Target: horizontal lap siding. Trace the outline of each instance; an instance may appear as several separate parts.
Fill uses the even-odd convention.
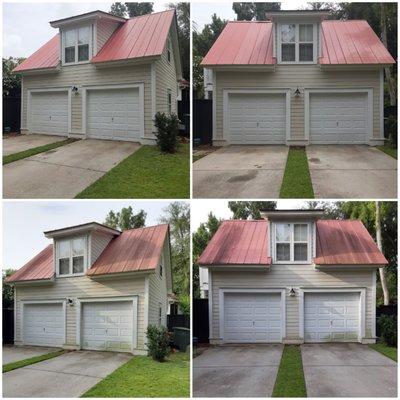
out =
[[[15,336],[17,342],[22,340],[20,327],[21,319],[21,300],[37,300],[77,298],[139,295],[138,310],[138,349],[144,349],[145,328],[144,327],[144,278],[138,278],[136,279],[128,278],[103,281],[96,282],[86,277],[75,277],[73,278],[58,278],[55,283],[44,286],[22,286],[17,288],[16,317],[16,331]],[[67,320],[66,345],[76,345],[76,305],[71,307],[67,305]]]
[[[212,293],[213,339],[219,339],[219,288],[266,288],[270,287],[281,288],[286,288],[286,339],[299,339],[299,304],[298,287],[304,287],[328,288],[331,287],[367,287],[366,302],[366,337],[371,337],[372,317],[372,307],[373,303],[372,294],[372,271],[358,271],[354,272],[340,271],[328,273],[320,271],[316,271],[312,265],[272,265],[270,272],[236,272],[232,271],[226,272],[212,272]],[[293,287],[296,291],[296,297],[289,297],[289,290]]]
[[[95,232],[91,234],[91,265],[93,265],[97,259],[99,257],[113,237],[113,236]]]
[[[82,95],[81,86],[92,85],[114,85],[125,84],[144,83],[144,103],[145,125],[145,135],[152,138],[152,127],[153,125],[151,111],[151,69],[150,64],[145,64],[133,66],[98,68],[90,64],[84,64],[80,65],[62,67],[60,72],[33,76],[33,75],[24,76],[23,81],[23,91],[22,127],[26,128],[27,120],[27,94],[29,89],[38,89],[76,86],[80,89],[77,95],[72,94],[71,106],[72,110],[72,133],[77,134],[82,134]]]
[[[216,73],[216,85],[217,89],[216,110],[217,114],[216,121],[216,134],[214,139],[219,140],[223,139],[223,89],[236,89],[245,88],[254,89],[277,88],[289,88],[292,90],[291,97],[291,140],[300,140],[304,139],[304,88],[373,88],[373,100],[374,118],[373,131],[374,137],[380,137],[380,71],[322,71],[319,65],[305,66],[285,66],[281,65],[276,67],[275,72],[229,72],[221,71]],[[293,92],[298,86],[302,94],[299,98],[294,97]]]
[[[103,19],[102,19],[97,22],[97,51],[99,52],[104,45],[108,40],[116,29],[117,29],[120,24],[119,22],[111,21]]]

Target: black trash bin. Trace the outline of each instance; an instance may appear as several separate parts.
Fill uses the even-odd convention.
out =
[[[174,346],[178,348],[181,352],[186,352],[186,349],[190,342],[190,329],[183,327],[173,327],[173,331],[174,337],[173,335]]]

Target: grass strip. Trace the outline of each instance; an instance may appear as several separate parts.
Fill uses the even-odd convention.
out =
[[[395,159],[397,159],[397,148],[393,148],[387,145],[383,145],[381,146],[377,146],[378,149],[390,156],[394,158]]]
[[[3,365],[3,373],[4,373],[20,368],[33,364],[49,359],[53,358],[65,353],[64,349],[59,351],[52,352],[38,356],[37,356],[22,360],[7,364]]]
[[[398,348],[389,346],[386,343],[381,342],[374,344],[370,344],[369,347],[377,351],[396,362],[397,362],[397,349]]]

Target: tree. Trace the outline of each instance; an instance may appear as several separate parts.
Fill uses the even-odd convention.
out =
[[[114,229],[118,229],[122,231],[132,229],[144,227],[147,215],[145,211],[141,210],[135,215],[131,206],[127,207],[123,207],[120,212],[115,212],[111,209],[106,218],[104,224]]]
[[[17,271],[12,269],[8,269],[2,272],[2,283],[3,287],[2,296],[3,304],[3,308],[12,308],[14,305],[14,290],[12,285],[8,283],[5,282],[6,278],[7,278]]]
[[[205,249],[207,245],[218,229],[222,221],[223,220],[218,219],[211,211],[208,215],[208,219],[205,223],[201,223],[197,231],[193,233],[192,237],[193,255],[193,298],[200,298],[199,270],[198,260],[200,256]]]
[[[131,18],[137,16],[149,14],[153,12],[153,3],[151,2],[134,3],[130,2],[121,3],[117,2],[111,5],[110,13],[117,16],[123,17],[127,16]]]
[[[375,201],[375,208],[376,210],[375,215],[376,237],[378,247],[381,252],[383,251],[382,246],[381,225],[380,212],[380,208],[379,201]],[[380,277],[383,295],[384,301],[384,305],[389,305],[389,292],[387,286],[385,270],[384,266],[378,269],[380,270],[379,271]]]
[[[229,201],[228,206],[233,213],[233,219],[261,219],[261,215],[260,210],[275,210],[277,203],[273,201]]]
[[[266,15],[268,11],[277,11],[281,9],[281,3],[273,2],[266,3],[258,2],[234,2],[232,8],[237,15],[237,20],[241,21],[242,20],[253,21],[251,20],[264,21],[267,19]]]
[[[165,214],[161,219],[161,223],[167,223],[170,225],[171,243],[171,255],[172,271],[174,292],[178,298],[185,302],[184,297],[190,295],[190,207],[188,203],[178,202],[174,202],[164,209]]]
[[[127,12],[127,10],[125,4],[120,2],[116,2],[111,5],[110,13],[116,16],[123,17],[125,17]]]
[[[21,75],[13,73],[13,69],[23,62],[26,58],[16,58],[11,57],[2,59],[3,77],[3,97],[15,97],[20,96],[21,90]]]

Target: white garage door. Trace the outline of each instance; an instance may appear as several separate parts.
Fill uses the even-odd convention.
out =
[[[83,304],[82,317],[82,347],[86,349],[97,350],[124,351],[131,351],[133,338],[133,315],[132,302],[103,302],[87,303]]]
[[[68,136],[68,92],[34,92],[30,94],[29,109],[29,121],[28,128],[31,133],[49,134],[53,135]]]
[[[130,140],[134,141],[140,138],[141,121],[143,120],[139,103],[139,88],[132,88],[130,89],[89,90],[87,100],[87,136],[91,138],[95,138],[113,140]]]
[[[282,338],[281,325],[281,294],[246,293],[225,293],[224,298],[224,342],[248,342],[252,343],[261,342],[281,342]]]
[[[285,143],[286,135],[286,94],[237,93],[229,94],[228,119],[229,140],[231,144],[280,144]]]
[[[64,318],[63,307],[61,303],[51,304],[25,304],[23,307],[23,340],[24,344],[48,346],[61,347],[64,343]]]
[[[305,310],[304,315],[305,319],[304,324],[306,342],[322,342],[339,341],[350,342],[358,340],[359,332],[359,302],[360,298],[358,293],[315,293],[311,294],[307,293],[305,296]]]
[[[366,143],[368,139],[368,130],[367,93],[310,93],[310,142],[314,144],[349,144]]]

